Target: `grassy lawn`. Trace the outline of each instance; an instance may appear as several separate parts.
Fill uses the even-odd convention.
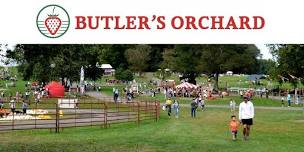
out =
[[[22,131],[18,131],[7,133],[1,133],[0,140],[0,151],[50,151],[54,152],[59,151],[75,152],[80,151],[170,151],[178,152],[193,151],[248,151],[259,152],[274,151],[283,152],[287,151],[300,152],[304,151],[303,144],[304,138],[303,134],[304,114],[300,111],[256,110],[256,114],[250,140],[246,141],[241,141],[241,135],[238,136],[238,141],[234,142],[230,140],[230,136],[227,125],[231,114],[228,109],[221,109],[211,108],[203,112],[198,112],[198,118],[192,119],[189,115],[190,109],[181,109],[181,115],[179,119],[167,117],[164,111],[162,111],[160,122],[147,122],[138,127],[134,123],[114,125],[107,129],[103,129],[99,127],[86,127],[82,128],[66,129],[59,134],[51,133],[47,130]]]

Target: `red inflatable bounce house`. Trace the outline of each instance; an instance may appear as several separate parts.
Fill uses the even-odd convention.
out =
[[[60,83],[53,81],[44,87],[46,88],[44,89],[48,90],[48,94],[50,98],[59,98],[64,97],[65,90],[64,85],[63,87]]]

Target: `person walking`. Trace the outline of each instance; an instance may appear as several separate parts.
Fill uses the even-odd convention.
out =
[[[119,90],[116,88],[114,92],[114,102],[116,103],[118,101],[119,95]]]
[[[281,97],[281,104],[283,108],[284,106],[284,97]]]
[[[206,108],[205,101],[203,98],[201,101],[201,109],[203,112]]]
[[[248,140],[250,132],[250,129],[253,124],[254,112],[254,107],[252,102],[246,97],[245,96],[243,102],[240,103],[239,108],[239,120],[242,122],[240,122],[243,126],[243,132],[244,140]]]
[[[28,105],[23,99],[22,104],[23,115],[26,115],[27,110],[28,106]]]
[[[168,116],[171,116],[171,110],[172,102],[171,98],[168,98],[166,101],[166,107],[168,111]]]
[[[177,100],[175,100],[174,99],[173,108],[175,112],[175,117],[178,118],[179,118],[179,104]]]
[[[231,121],[229,123],[229,127],[232,134],[232,140],[235,141],[236,141],[237,137],[237,134],[239,125],[239,121],[236,120],[236,116],[234,115],[231,116]]]
[[[115,94],[116,88],[114,86],[112,89],[113,97],[114,102],[115,100]]]
[[[234,100],[230,99],[230,105],[229,103],[230,111],[234,113],[236,108],[236,102]]]
[[[291,95],[292,94],[288,93],[287,98],[288,103],[288,107],[292,106],[291,105]]]
[[[301,104],[301,99],[300,95],[297,95],[296,103],[297,105]]]
[[[241,89],[239,92],[241,99],[243,99],[243,91]]]
[[[191,103],[191,117],[194,118],[196,117],[196,110],[198,106],[198,104],[196,100],[197,99],[193,99]]]
[[[14,97],[10,102],[9,104],[11,109],[12,114],[14,114],[16,106],[16,102]]]
[[[36,104],[40,103],[41,97],[41,93],[39,92],[38,91],[35,98],[35,102]]]
[[[0,98],[0,108],[3,108],[4,106],[4,100],[3,102],[2,98]]]

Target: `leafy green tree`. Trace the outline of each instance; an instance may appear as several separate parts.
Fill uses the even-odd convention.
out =
[[[125,56],[125,51],[130,48],[133,47],[134,47],[134,45],[118,44],[112,45],[112,44],[110,45],[103,45],[101,50],[100,51],[101,55],[99,56],[99,60],[101,64],[103,63],[107,64],[111,64],[115,69],[120,68],[128,69],[128,62],[126,57]]]
[[[168,65],[173,65],[173,69],[173,70],[182,74],[183,76],[183,78],[188,79],[188,82],[196,84],[195,78],[199,75],[200,71],[199,71],[197,66],[199,65],[201,54],[202,56],[202,50],[200,45],[194,45],[188,44],[186,45],[175,45],[175,53],[173,53],[171,52],[169,56],[171,56],[171,58],[173,54],[173,59],[172,58],[168,60],[169,59],[165,59],[165,61],[168,61]],[[171,64],[169,60],[172,60],[172,61]]]
[[[149,61],[147,62],[149,66],[148,67],[146,71],[152,71],[150,72],[158,71],[158,69],[162,68],[171,68],[169,67],[163,67],[162,64],[162,63],[164,59],[163,53],[166,52],[167,49],[173,49],[174,47],[174,45],[162,44],[154,44],[149,46],[151,46],[151,51],[149,56]]]
[[[44,66],[40,63],[38,63],[34,65],[33,68],[33,74],[32,79],[36,81],[43,82],[45,83],[46,82],[50,79],[49,71],[44,69]]]
[[[149,65],[148,63],[151,51],[151,46],[147,45],[137,45],[133,48],[127,49],[125,53],[125,57],[126,57],[129,64],[129,68],[133,71],[135,72],[139,72],[140,75],[147,69]]]
[[[259,59],[258,61],[258,65],[257,69],[258,67],[257,71],[259,71],[256,73],[260,74],[264,74],[271,75],[271,74],[276,66],[276,62],[270,59]]]
[[[155,76],[161,80],[164,81],[172,75],[172,71],[170,69],[166,69],[160,68],[162,69],[157,69],[159,70],[155,72]]]
[[[255,70],[258,65],[257,62],[257,57],[261,54],[255,45],[238,45],[232,44],[234,45],[176,45],[174,49],[175,52],[165,52],[167,56],[164,56],[164,64],[169,65],[174,65],[173,70],[180,73],[192,83],[195,83],[195,79],[198,75],[202,73],[207,74],[214,77],[215,83],[215,89],[218,90],[218,80],[219,74],[228,71],[232,71],[235,73],[255,73]]]
[[[117,69],[115,73],[115,77],[117,80],[128,81],[132,81],[134,79],[133,74],[130,70],[126,69],[128,70],[125,70],[121,68]]]
[[[258,48],[254,45],[241,44],[235,45],[237,44],[231,44],[227,45],[206,45],[202,47],[203,52],[200,61],[199,69],[204,73],[211,75],[214,75],[215,84],[213,89],[217,90],[219,89],[218,84],[218,78],[220,73],[223,73],[227,71],[232,71],[235,73],[255,73],[256,66],[258,66],[257,62],[257,58],[260,54],[260,52]]]
[[[175,64],[174,60],[175,62],[176,53],[174,49],[165,49],[163,53],[162,52],[163,60],[160,66],[163,69],[169,69],[171,70],[175,68]]]
[[[17,45],[14,50],[7,50],[7,57],[16,61],[19,65],[19,71],[23,72],[23,77],[25,80],[34,79],[38,79],[39,72],[35,66],[39,65],[38,68],[44,70],[46,75],[52,73],[51,76],[43,77],[43,81],[47,81],[56,80],[67,78],[73,81],[78,81],[79,79],[80,68],[83,66],[86,67],[86,77],[94,80],[101,74],[101,70],[99,70],[96,66],[101,50],[102,46],[96,45],[37,45],[28,44],[24,45]]]
[[[289,82],[291,82],[295,88],[297,86],[299,82],[299,81],[304,82],[304,45],[300,44],[286,44],[288,45],[282,44],[279,44],[275,45],[269,45],[267,46],[271,49],[272,53],[276,60],[278,64],[276,71],[278,79],[282,79],[282,77],[288,78]]]

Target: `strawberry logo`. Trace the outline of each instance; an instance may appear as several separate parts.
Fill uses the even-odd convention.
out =
[[[62,7],[58,5],[52,4],[53,5],[48,5],[41,9],[39,13],[38,14],[36,22],[38,29],[40,32],[42,34],[47,37],[52,38],[57,38],[61,36],[66,33],[69,27],[70,23],[70,19],[68,14],[66,10]],[[49,13],[52,12],[51,14]],[[55,11],[56,9],[56,13]]]
[[[44,23],[47,29],[50,33],[51,35],[55,35],[60,28],[61,27],[61,23],[62,23],[60,18],[58,18],[58,15],[60,14],[55,15],[57,14],[54,14],[55,7],[53,9],[53,13],[51,15],[47,15],[50,17],[46,18],[45,23]]]

